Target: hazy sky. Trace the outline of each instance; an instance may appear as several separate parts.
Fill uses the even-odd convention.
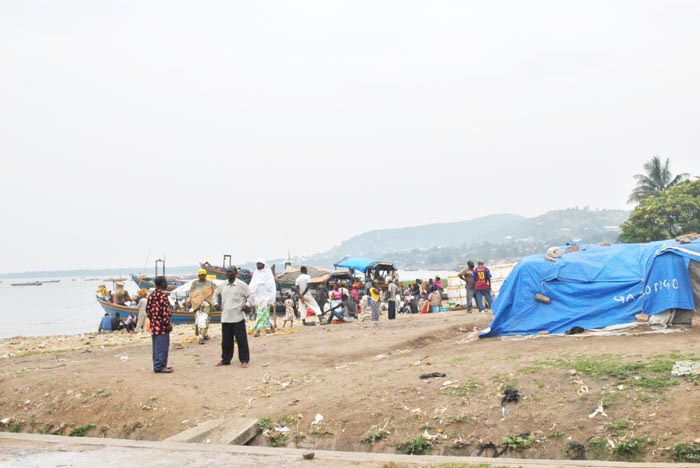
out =
[[[656,153],[671,158],[674,172],[700,173],[700,7],[699,1],[394,1],[40,1],[24,0],[0,2],[0,219],[0,272],[32,270],[142,265],[150,248],[151,260],[165,252],[171,265],[208,260],[218,263],[223,253],[232,253],[236,263],[254,259],[322,252],[348,238],[371,229],[460,220],[501,212],[533,216],[554,209],[588,205],[593,208],[631,208],[624,203],[644,162]]]

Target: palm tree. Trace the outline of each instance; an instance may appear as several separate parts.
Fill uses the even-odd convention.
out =
[[[647,174],[638,174],[633,177],[637,180],[637,185],[631,193],[626,203],[631,203],[640,202],[649,196],[653,196],[662,191],[677,185],[689,177],[689,173],[684,173],[673,176],[670,170],[670,160],[668,157],[663,165],[660,156],[656,155],[649,161],[644,164],[644,169]]]

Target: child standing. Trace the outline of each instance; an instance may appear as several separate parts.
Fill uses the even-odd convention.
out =
[[[284,328],[288,320],[290,323],[290,328],[294,327],[293,326],[294,316],[294,302],[292,298],[292,293],[288,291],[287,298],[284,303],[285,307],[285,316],[282,328]]]

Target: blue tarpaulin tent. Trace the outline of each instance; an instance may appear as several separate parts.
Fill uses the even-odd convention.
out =
[[[490,327],[482,332],[481,337],[508,335],[527,335],[545,331],[554,334],[563,333],[574,327],[589,329],[634,322],[636,314],[643,313],[653,315],[672,309],[695,310],[695,304],[689,271],[690,260],[700,261],[700,241],[683,244],[674,241],[662,241],[644,244],[616,244],[608,247],[587,245],[580,251],[565,254],[555,262],[546,261],[544,255],[529,256],[520,261],[508,276],[492,306],[494,317]],[[551,304],[540,303],[534,299],[536,292],[551,298]]]

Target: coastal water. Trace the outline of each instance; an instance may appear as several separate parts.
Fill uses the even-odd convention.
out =
[[[73,278],[64,276],[60,277],[2,279],[0,286],[0,339],[16,336],[34,336],[76,334],[97,331],[100,319],[105,313],[95,299],[95,292],[99,284],[105,284],[108,289],[114,289],[111,282],[106,281],[102,278],[97,279],[78,277]],[[412,281],[416,278],[426,279],[439,275],[444,279],[454,272],[422,270],[418,271],[399,271],[401,281]],[[41,286],[11,286],[11,283],[40,281],[59,280],[59,282],[45,283]],[[131,295],[137,292],[136,284],[128,279],[124,285]]]
[[[3,279],[0,288],[0,339],[15,336],[34,336],[72,334],[78,334],[91,331],[97,331],[100,319],[104,312],[95,299],[95,292],[99,284],[106,284],[108,288],[113,289],[110,283],[98,280],[87,281],[83,278],[57,277],[48,278],[23,278]],[[41,286],[11,286],[11,283],[20,283],[46,280],[60,280],[54,283],[45,283]],[[135,284],[129,279],[125,284],[126,289],[131,293],[138,291]]]

